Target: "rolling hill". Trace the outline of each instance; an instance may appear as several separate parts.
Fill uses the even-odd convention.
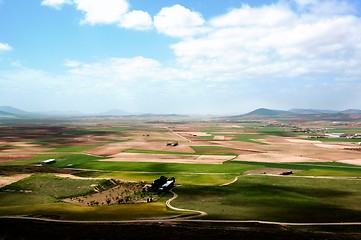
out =
[[[355,109],[351,109],[343,111],[329,110],[307,109],[292,109],[288,111],[282,110],[277,110],[262,108],[260,108],[245,114],[227,117],[232,120],[238,119],[241,120],[263,120],[267,119],[280,120],[319,120],[340,121],[344,121],[361,120],[361,110]]]

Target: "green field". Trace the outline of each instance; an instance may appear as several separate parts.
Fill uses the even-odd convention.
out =
[[[46,151],[49,152],[81,152],[89,150],[99,146],[101,145],[92,145],[90,146],[71,146],[61,147],[57,147],[53,149]]]
[[[202,146],[192,146],[190,147],[196,151],[195,153],[189,152],[190,153],[184,152],[176,152],[166,151],[152,150],[132,149],[127,149],[123,150],[123,152],[132,153],[153,154],[166,154],[185,155],[235,155],[237,154],[226,152],[208,152],[205,150],[232,150],[231,148],[219,147],[210,147],[202,148]]]
[[[234,138],[232,138],[232,141],[239,141],[252,143],[259,144],[267,144],[260,141],[256,141],[255,139],[264,139],[265,137],[265,135],[259,134],[236,134]]]
[[[107,186],[107,180],[76,180],[67,178],[57,177],[53,174],[34,174],[34,175],[2,188],[0,194],[1,195],[0,202],[0,206],[27,205],[38,203],[54,203],[59,201],[64,198],[85,195],[93,192],[94,187],[90,186],[93,184]]]
[[[303,178],[289,178],[265,176],[241,176],[237,182],[231,185],[222,187],[218,186],[209,187],[189,185],[180,187],[174,190],[180,195],[173,205],[182,208],[195,209],[207,212],[206,219],[226,219],[249,220],[260,220],[294,222],[334,222],[361,221],[361,184],[360,180],[307,179]]]
[[[159,122],[127,124],[112,119],[110,124],[101,124],[86,122],[79,126],[72,122],[66,127],[45,129],[48,135],[44,136],[43,131],[34,131],[30,126],[27,130],[31,132],[21,140],[25,143],[34,143],[53,148],[45,152],[41,147],[37,156],[29,160],[7,162],[4,154],[5,161],[0,164],[0,174],[9,175],[17,173],[33,173],[30,177],[0,188],[0,216],[14,215],[73,220],[120,220],[158,218],[172,218],[190,212],[178,212],[168,209],[164,203],[174,195],[167,193],[151,203],[121,204],[106,206],[78,206],[63,202],[65,198],[87,195],[94,192],[95,186],[99,185],[106,189],[112,187],[110,179],[142,182],[142,184],[150,184],[161,176],[176,178],[176,186],[174,190],[180,196],[171,204],[176,207],[204,211],[208,213],[203,219],[224,220],[259,220],[289,222],[340,222],[361,221],[361,166],[332,162],[279,163],[251,162],[247,161],[247,154],[242,155],[242,160],[232,160],[219,164],[193,164],[154,162],[124,162],[108,161],[110,157],[96,157],[82,152],[109,143],[133,140],[143,143],[122,151],[128,153],[141,153],[145,159],[148,154],[159,154],[179,155],[177,158],[196,158],[202,155],[214,155],[237,156],[237,151],[245,146],[252,151],[267,152],[271,151],[284,153],[281,145],[272,146],[273,141],[264,144],[263,139],[274,136],[281,137],[296,137],[303,134],[291,132],[291,127],[265,127],[263,123],[254,123],[244,124],[236,122],[222,124],[213,122],[193,125],[184,122],[173,123],[176,130],[194,132],[209,132],[212,136],[192,138],[193,144],[181,140],[180,144],[194,145],[188,152],[136,149],[149,142],[165,142],[168,137],[173,138],[172,133],[164,127],[167,123]],[[288,176],[248,175],[248,170],[270,168],[301,171]],[[15,148],[23,148],[26,153],[27,146],[9,141],[5,139],[0,151],[6,153]],[[78,146],[71,146],[66,140],[89,134],[94,137]],[[326,138],[309,140],[336,142],[344,141],[356,143],[357,139]],[[71,173],[84,179],[63,178],[56,176],[54,172]],[[218,135],[227,135],[227,140],[215,142],[201,140],[211,140]],[[56,163],[39,167],[40,162],[48,159],[55,159]],[[351,129],[333,129],[339,132],[359,132]],[[17,139],[21,139],[23,132],[19,126]],[[154,134],[154,138],[145,138],[144,133]],[[320,155],[330,150],[320,148]],[[13,129],[9,130],[5,136],[11,136]],[[222,144],[230,138],[235,142]],[[230,185],[222,186],[235,180],[239,179]],[[346,158],[350,151],[344,151]],[[246,142],[250,144],[237,143],[236,141]]]
[[[258,162],[236,161],[229,161],[225,164],[233,164],[237,165],[239,164],[243,165],[244,164],[253,166],[256,168],[277,168],[299,170],[303,170],[303,172],[297,173],[293,175],[306,176],[328,176],[361,177],[361,166],[339,163],[335,162],[315,163],[272,163]]]
[[[361,142],[361,139],[357,139],[345,138],[308,138],[307,140],[315,141],[330,142],[356,142],[354,143],[358,142]]]
[[[167,209],[163,201],[162,202],[158,202],[143,204],[114,205],[93,207],[82,207],[65,203],[41,204],[35,204],[30,207],[28,206],[20,206],[0,207],[0,215],[4,216],[17,215],[33,216],[37,217],[54,218],[64,220],[94,221],[99,221],[106,220],[108,221],[155,218],[165,218],[177,215],[181,215],[181,213]]]

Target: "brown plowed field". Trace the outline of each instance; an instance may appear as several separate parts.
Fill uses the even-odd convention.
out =
[[[0,153],[0,162],[9,162],[17,160],[29,160],[36,156],[35,154],[14,154],[4,153]]]
[[[103,160],[102,161],[128,162],[152,162],[175,163],[182,163],[205,164],[220,164],[225,161],[230,160],[234,158],[234,156],[230,156],[208,155],[201,156],[195,155],[188,155],[166,154],[153,154],[131,153],[121,153],[113,156],[112,158]]]

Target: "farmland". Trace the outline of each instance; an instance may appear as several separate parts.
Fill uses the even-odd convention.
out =
[[[311,134],[294,132],[290,124],[270,124],[263,121],[251,123],[211,121],[201,122],[193,120],[171,122],[118,119],[95,119],[87,120],[37,123],[33,122],[5,123],[0,126],[0,216],[20,216],[62,220],[110,221],[121,220],[183,219],[189,217],[202,220],[227,221],[247,221],[251,220],[275,222],[306,223],[320,223],[361,222],[361,155],[357,139],[337,138],[310,138]],[[146,184],[150,184],[161,176],[173,177],[177,180],[174,192],[179,196],[170,203],[178,210],[169,208],[166,202],[172,197],[172,193],[158,193],[147,195],[140,190]],[[353,122],[336,131],[353,134],[361,131],[361,124]],[[38,163],[48,159],[55,159],[55,163],[43,166]],[[203,211],[205,215],[198,215],[196,211]],[[307,127],[313,123],[304,123]],[[325,121],[324,126],[331,124]]]

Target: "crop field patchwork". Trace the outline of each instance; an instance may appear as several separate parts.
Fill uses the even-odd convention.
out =
[[[73,220],[114,220],[180,218],[190,215],[194,218],[217,220],[252,220],[294,222],[344,222],[361,221],[361,152],[353,150],[359,148],[355,139],[337,138],[308,138],[308,134],[293,132],[290,126],[267,126],[266,122],[244,123],[181,122],[172,124],[157,122],[153,123],[138,121],[117,123],[112,120],[99,120],[102,124],[87,122],[73,123],[55,127],[52,122],[41,126],[3,126],[0,130],[0,159],[8,159],[0,162],[0,216],[14,215]],[[190,211],[174,210],[166,206],[166,202],[172,197],[171,193],[157,193],[148,196],[142,189],[161,176],[175,177],[175,191],[179,196],[170,204]],[[361,128],[344,129],[348,133],[358,132]],[[54,163],[42,166],[42,161],[54,159]],[[190,210],[206,212],[201,215]]]

